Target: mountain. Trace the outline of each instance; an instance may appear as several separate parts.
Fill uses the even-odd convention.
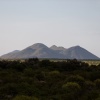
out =
[[[64,50],[65,52],[66,48],[62,47],[63,46],[58,47],[55,45],[54,45],[50,47],[50,49],[55,50],[61,51]]]
[[[21,50],[15,50],[11,52],[9,53],[16,53],[20,51]]]
[[[66,49],[66,48],[59,46],[61,47],[57,47],[56,45],[51,46],[50,48],[45,45],[41,43],[37,43],[35,44],[34,44],[20,51],[18,50],[16,50],[7,54],[1,56],[2,59],[16,59],[31,58],[37,57],[40,58],[50,58],[65,59],[75,59],[73,58],[80,59],[99,59],[99,58],[85,49],[79,46],[74,46],[70,48]]]
[[[14,58],[14,54],[15,55],[19,52],[21,52],[19,50],[15,50],[9,53],[5,54],[2,56],[0,58],[4,59],[8,59],[12,57]]]
[[[83,48],[79,46],[73,46],[75,47],[68,48],[66,52],[65,51],[65,55],[69,57],[71,59],[75,58],[78,59],[99,59],[99,58],[90,52]]]
[[[44,45],[45,44],[39,43],[35,43],[37,44],[33,44],[33,45],[28,47],[24,49],[19,52],[15,53],[9,53],[2,56],[0,57],[3,59],[15,59],[28,58],[38,57],[39,58],[63,58],[64,56],[53,50]]]

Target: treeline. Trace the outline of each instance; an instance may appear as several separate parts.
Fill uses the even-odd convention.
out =
[[[48,60],[40,60],[36,58],[32,58],[34,59],[30,59],[23,61],[0,61],[0,100],[100,100],[100,65],[91,65],[91,66],[84,62],[78,61],[76,59],[63,61],[58,61],[56,62]]]

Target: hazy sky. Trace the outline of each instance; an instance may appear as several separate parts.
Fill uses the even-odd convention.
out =
[[[79,45],[84,48],[88,50],[96,55],[100,57],[100,7],[100,0],[0,0],[0,55],[15,50],[20,50],[25,48],[35,43],[43,43],[47,45],[49,47],[54,44],[58,46],[63,46],[67,48],[71,47],[72,46]]]

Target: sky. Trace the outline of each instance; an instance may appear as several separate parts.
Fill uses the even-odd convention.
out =
[[[99,57],[100,57],[100,47],[99,43],[100,37],[100,0],[0,0],[0,55],[10,52],[14,50],[21,50],[35,43],[42,43],[48,46],[49,47],[53,45],[62,46],[66,47],[67,48],[78,45],[86,49]]]

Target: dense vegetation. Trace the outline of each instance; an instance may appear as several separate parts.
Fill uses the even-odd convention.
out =
[[[32,59],[30,59],[23,61],[0,61],[0,100],[100,100],[100,65],[88,65],[88,64],[84,62],[78,61],[76,59],[72,60],[68,60],[60,62],[61,61],[56,62],[47,60],[41,60],[41,61],[36,58]]]

